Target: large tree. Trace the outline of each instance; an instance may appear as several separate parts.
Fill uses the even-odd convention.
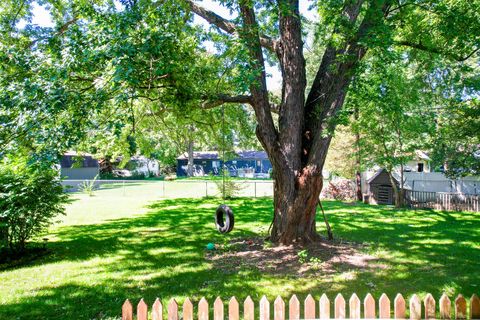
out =
[[[274,196],[274,216],[270,240],[287,244],[297,240],[308,242],[317,239],[315,219],[319,196],[322,186],[322,170],[330,143],[337,113],[342,107],[351,81],[361,61],[370,49],[371,53],[405,49],[405,54],[409,54],[408,48],[448,56],[453,60],[466,60],[477,52],[480,44],[478,18],[480,3],[463,1],[366,1],[358,0],[317,2],[320,14],[317,35],[325,49],[319,62],[314,80],[307,91],[306,73],[303,44],[302,23],[298,0],[258,1],[227,2],[230,8],[238,11],[238,18],[232,21],[226,19],[192,1],[189,2],[191,10],[228,34],[237,35],[248,54],[249,69],[254,71],[249,87],[248,101],[255,111],[258,124],[256,132],[272,163],[275,183]],[[276,57],[282,74],[282,95],[280,104],[273,106],[268,97],[265,72],[265,56],[270,53]],[[274,122],[272,115],[274,109],[278,114],[278,124]]]

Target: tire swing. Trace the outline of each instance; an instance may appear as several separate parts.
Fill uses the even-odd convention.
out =
[[[231,208],[224,204],[221,204],[217,209],[215,215],[215,221],[216,227],[219,232],[223,234],[228,233],[233,229],[234,225],[234,217],[233,212]]]
[[[234,216],[233,212],[230,207],[225,204],[221,204],[217,209],[215,213],[215,224],[218,231],[223,234],[229,233],[234,227]],[[225,122],[224,111],[224,107],[222,104],[222,131],[223,139],[222,162],[222,198],[225,202],[225,167],[224,169],[225,163],[225,139],[224,128]]]

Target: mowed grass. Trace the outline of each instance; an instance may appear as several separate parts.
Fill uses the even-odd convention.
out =
[[[221,296],[225,301],[234,295],[242,301],[248,294],[257,302],[263,294],[273,300],[278,294],[288,299],[294,292],[302,301],[309,292],[318,299],[323,292],[332,298],[340,291],[346,297],[355,292],[362,297],[369,291],[377,298],[385,291],[392,299],[397,292],[403,293],[406,298],[415,293],[422,295],[430,291],[437,299],[444,291],[452,296],[460,293],[469,296],[480,291],[480,213],[400,210],[382,206],[355,205],[325,200],[324,206],[338,241],[349,241],[365,245],[363,250],[376,258],[376,263],[385,266],[377,269],[343,267],[332,273],[313,277],[296,274],[264,272],[242,266],[237,273],[225,272],[205,258],[205,245],[210,242],[223,244],[234,238],[265,235],[271,220],[272,205],[271,198],[244,198],[228,201],[235,213],[235,229],[228,235],[220,235],[213,226],[213,212],[221,201],[217,199],[174,199],[160,200],[157,188],[150,190],[144,185],[132,185],[124,188],[112,188],[99,191],[92,198],[82,194],[75,194],[64,218],[48,233],[50,253],[40,259],[18,266],[3,265],[0,274],[0,319],[106,319],[119,317],[122,303],[127,298],[136,303],[142,296],[149,305],[159,296],[164,302],[174,297],[181,304],[188,295],[196,304],[203,295],[213,302],[214,297]],[[321,233],[325,231],[320,218],[316,226]],[[134,188],[142,188],[142,192],[135,193]]]

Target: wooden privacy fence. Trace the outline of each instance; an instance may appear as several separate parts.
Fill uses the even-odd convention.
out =
[[[413,208],[428,208],[440,210],[444,210],[469,211],[480,212],[480,195],[454,193],[436,192],[418,191],[404,190],[404,196],[408,205]]]
[[[295,294],[288,302],[288,313],[286,313],[286,304],[279,295],[273,303],[273,311],[267,298],[263,296],[259,302],[257,314],[260,320],[270,320],[272,315],[274,320],[297,319],[377,319],[405,319],[407,314],[407,302],[401,294],[397,294],[392,303],[386,294],[382,294],[378,302],[378,309],[375,300],[371,294],[367,294],[362,303],[359,297],[354,293],[348,301],[348,316],[347,311],[347,303],[341,294],[337,295],[333,302],[333,310],[331,310],[331,302],[324,293],[318,302],[319,308],[316,307],[317,301],[310,295],[301,303]],[[410,319],[480,319],[480,300],[475,294],[470,298],[469,312],[467,312],[467,301],[461,294],[454,300],[452,309],[451,299],[444,293],[439,300],[437,309],[435,299],[431,294],[427,294],[422,302],[417,295],[413,295],[408,302],[409,315]],[[183,312],[179,315],[179,306],[173,298],[168,302],[165,319],[162,302],[157,298],[152,306],[150,313],[152,320],[194,320],[194,305],[188,297],[183,304]],[[228,311],[224,310],[224,304],[220,297],[217,297],[213,304],[213,320],[222,320],[226,318],[230,320],[240,320],[240,304],[234,296],[228,301]],[[243,319],[250,320],[255,319],[255,302],[248,296],[243,304]],[[209,302],[203,297],[198,303],[197,314],[198,320],[208,320],[210,311]],[[137,320],[147,320],[149,309],[143,298],[137,305]],[[133,320],[133,307],[129,300],[126,300],[122,307],[122,320]]]

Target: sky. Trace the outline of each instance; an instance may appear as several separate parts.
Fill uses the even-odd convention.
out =
[[[43,27],[53,27],[54,24],[49,13],[44,7],[34,3],[32,11],[33,15],[31,23]],[[278,68],[279,67],[266,65],[267,79],[267,86],[269,90],[274,91],[281,88],[281,74]],[[230,19],[232,16],[227,8],[222,6],[213,0],[196,1],[207,9],[212,11],[225,18]],[[314,10],[308,10],[308,7],[312,4],[312,0],[300,0],[300,11],[307,19],[312,20],[317,16]],[[196,15],[193,21],[207,28],[209,24],[204,20]],[[207,50],[215,50],[212,43],[205,43]],[[26,21],[22,20],[16,25],[20,28],[22,28],[26,25]]]

